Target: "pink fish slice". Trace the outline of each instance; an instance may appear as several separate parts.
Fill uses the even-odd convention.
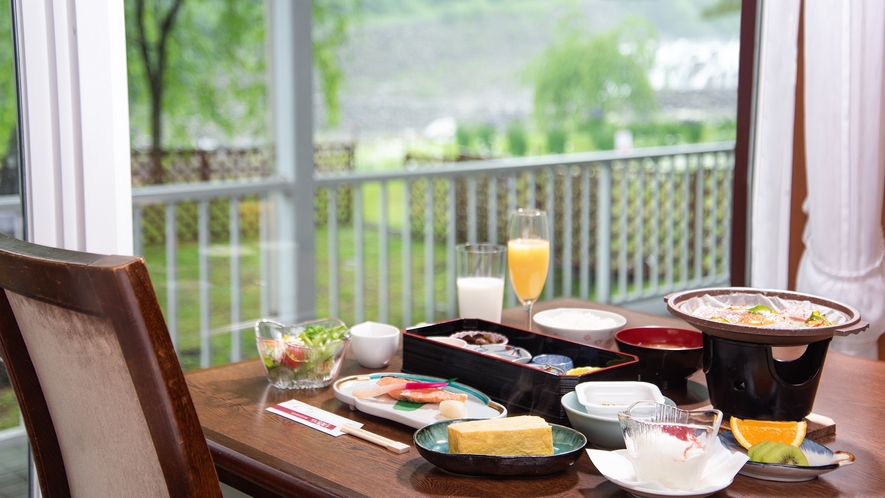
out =
[[[369,398],[381,395],[395,390],[420,389],[441,388],[447,386],[449,382],[443,381],[438,382],[413,382],[397,383],[357,390],[353,391],[352,394],[355,398]]]

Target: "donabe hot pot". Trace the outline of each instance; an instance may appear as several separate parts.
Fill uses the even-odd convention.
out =
[[[844,336],[864,331],[870,324],[861,320],[859,312],[850,306],[831,300],[807,294],[789,291],[730,287],[691,290],[668,295],[665,299],[670,313],[702,331],[704,335],[703,368],[712,405],[726,414],[741,418],[764,420],[801,420],[811,412],[828,347],[834,335]],[[723,322],[720,317],[704,318],[695,314],[702,306],[745,308],[758,305],[766,306],[778,311],[794,306],[815,310],[826,316],[831,325],[812,326],[759,326]],[[805,350],[798,358],[787,360],[775,358],[771,348],[780,346],[804,346]]]

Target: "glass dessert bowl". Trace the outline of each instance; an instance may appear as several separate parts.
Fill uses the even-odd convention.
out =
[[[639,401],[618,414],[620,424],[627,451],[639,481],[656,481],[668,488],[686,491],[693,490],[700,480],[718,437],[718,433],[723,417],[720,410],[684,410],[664,404],[651,401]]]

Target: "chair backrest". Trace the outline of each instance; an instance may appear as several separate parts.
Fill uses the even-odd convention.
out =
[[[0,235],[0,350],[19,402],[44,496],[125,497],[155,496],[220,497],[221,493],[215,468],[145,265],[141,258],[90,254],[35,245]]]

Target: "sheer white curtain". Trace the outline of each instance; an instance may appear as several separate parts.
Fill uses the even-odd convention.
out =
[[[877,340],[885,329],[885,245],[881,225],[882,204],[885,185],[885,81],[882,74],[885,55],[885,4],[882,0],[804,0],[804,39],[805,131],[808,195],[804,203],[808,218],[804,235],[805,248],[797,279],[797,290],[839,301],[857,308],[870,328],[861,334],[835,338],[830,349],[873,358],[878,356]],[[756,127],[753,163],[750,286],[785,289],[787,280],[790,177],[792,158],[792,124],[796,88],[795,59],[800,5],[799,1],[763,2],[756,100]]]
[[[856,307],[871,328],[857,335],[834,339],[830,349],[873,358],[878,358],[877,340],[885,328],[885,249],[881,225],[883,194],[885,187],[885,83],[883,79],[883,62],[885,58],[885,3],[880,0],[805,0],[805,100],[808,195],[805,204],[808,220],[803,237],[806,248],[801,261],[797,279],[797,290],[827,297]]]
[[[753,179],[750,199],[753,224],[751,232],[750,259],[750,281],[752,286],[759,288],[786,289],[788,285],[789,261],[789,235],[791,199],[791,187],[797,59],[800,0],[782,0],[775,2],[764,2],[761,19],[756,100],[756,117],[754,130]]]

